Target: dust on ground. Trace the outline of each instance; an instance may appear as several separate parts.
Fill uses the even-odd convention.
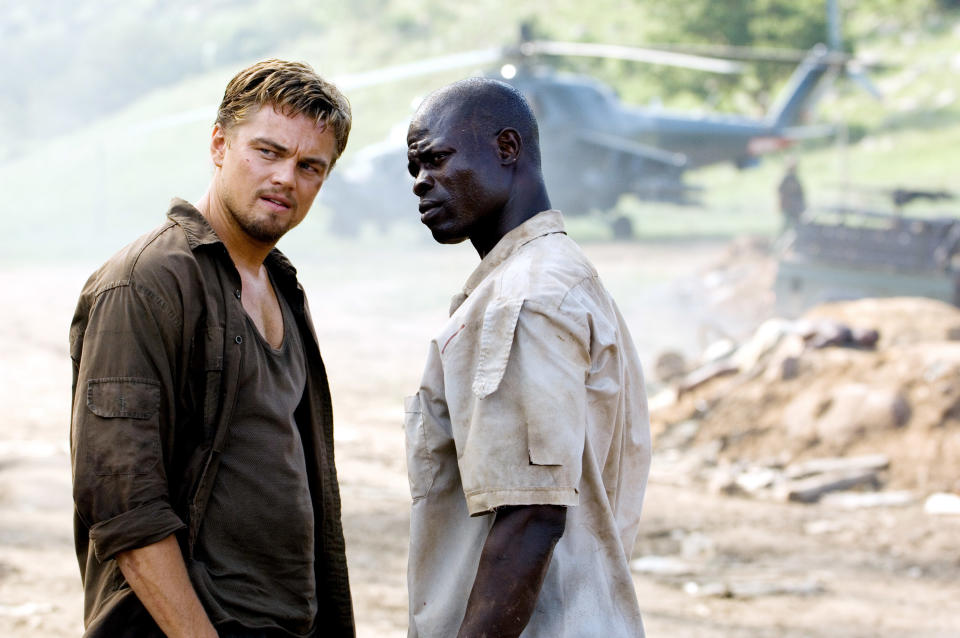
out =
[[[801,504],[712,492],[700,475],[703,444],[724,438],[727,452],[752,461],[780,450],[780,445],[737,448],[732,432],[750,430],[756,417],[745,399],[723,412],[720,401],[698,414],[696,432],[666,451],[669,435],[657,444],[640,537],[634,550],[636,585],[649,636],[682,637],[955,636],[960,623],[960,566],[955,542],[960,535],[960,517],[926,514],[921,491],[944,486],[931,470],[926,483],[910,482],[891,465],[885,480],[917,490],[918,498],[898,505],[848,510],[825,502]],[[423,244],[412,250],[358,248],[312,258],[294,257],[308,291],[332,385],[347,550],[360,637],[394,638],[406,634],[405,570],[409,504],[401,423],[401,397],[416,390],[428,340],[442,323],[449,300],[477,262],[469,246],[439,247]],[[94,264],[2,270],[0,277],[8,302],[0,328],[0,397],[6,410],[0,426],[0,635],[12,637],[80,635],[82,608],[78,571],[72,547],[68,437],[70,370],[65,341],[76,295]],[[623,311],[649,372],[658,353],[671,348],[692,362],[718,337],[745,344],[771,312],[772,263],[756,242],[590,244],[585,247]],[[916,437],[901,444],[916,449],[916,462],[932,468],[930,437],[937,427],[924,411],[920,384],[902,385],[920,426],[911,421],[883,434]],[[880,354],[843,350],[849,359],[824,385],[856,380],[842,370],[879,379],[884,368],[905,367],[902,351],[883,347],[885,364],[861,358]],[[678,415],[654,421],[658,439],[692,415],[681,414],[685,400],[696,409],[710,390],[737,377],[719,377],[673,404]],[[762,374],[727,392],[728,397],[759,395],[758,403],[777,410],[788,397],[750,388],[770,386]],[[808,376],[795,379],[798,389],[827,372],[827,361],[840,349],[825,349],[800,355]],[[792,456],[888,451],[878,440],[836,450],[807,446]],[[918,349],[912,356],[931,356],[917,340],[889,347]],[[649,376],[652,391],[667,388]],[[884,340],[894,333],[881,325]],[[765,427],[777,430],[774,416]]]

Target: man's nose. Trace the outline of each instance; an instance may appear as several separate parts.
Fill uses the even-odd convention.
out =
[[[433,180],[428,171],[421,169],[416,178],[413,187],[414,194],[421,197],[428,192],[433,186]]]
[[[275,162],[275,169],[272,178],[273,183],[280,185],[291,185],[294,181],[297,162],[292,157],[290,160]]]

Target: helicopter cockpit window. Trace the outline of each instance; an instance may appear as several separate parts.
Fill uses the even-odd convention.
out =
[[[552,112],[557,110],[588,119],[598,116],[610,110],[606,96],[588,84],[553,86],[541,99],[540,109]],[[544,103],[549,102],[549,107],[544,109]]]

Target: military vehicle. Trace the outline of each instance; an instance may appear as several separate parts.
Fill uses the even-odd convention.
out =
[[[796,317],[817,303],[869,297],[898,296],[925,296],[960,306],[960,217],[905,216],[901,210],[906,189],[893,190],[897,212],[888,213],[849,207],[832,207],[802,219],[781,237],[775,288],[777,312],[783,316]],[[938,192],[941,199],[950,194]]]

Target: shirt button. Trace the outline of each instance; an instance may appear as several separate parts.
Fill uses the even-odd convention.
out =
[[[234,291],[234,294],[237,299],[241,299],[241,291],[239,288]]]
[[[243,340],[242,336],[239,335],[235,337],[235,343],[238,344],[242,344]]]

